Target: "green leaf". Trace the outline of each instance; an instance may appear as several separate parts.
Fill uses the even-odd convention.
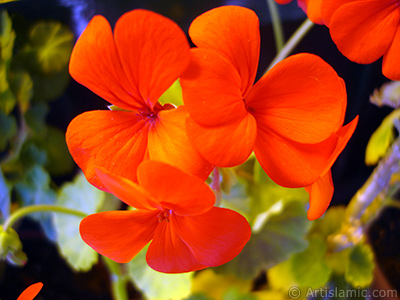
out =
[[[331,273],[330,267],[326,264],[325,260],[325,256],[327,248],[325,240],[320,237],[315,236],[310,239],[308,248],[303,251],[299,253],[295,253],[289,260],[294,277],[299,286],[305,287],[318,288],[324,286],[328,281],[330,277]]]
[[[79,271],[87,271],[91,269],[94,264],[98,261],[98,253],[84,243],[79,234],[79,225],[82,218],[75,216],[63,214],[53,214],[55,227],[57,234],[57,244],[62,255],[73,269]],[[111,195],[99,190],[87,182],[83,173],[79,173],[72,182],[66,183],[62,186],[58,194],[56,204],[68,208],[75,209],[87,214],[99,212],[102,208],[105,202],[111,202],[107,203],[110,209],[114,209],[121,203],[115,200]]]
[[[233,287],[233,288],[230,289],[223,295],[222,300],[258,300],[258,298],[250,293],[243,293],[238,290],[238,289]]]
[[[15,33],[12,28],[12,23],[10,18],[6,10],[0,10],[0,62],[6,62],[10,60],[12,56],[15,37]]]
[[[11,88],[20,106],[22,112],[25,113],[28,108],[33,95],[33,83],[31,78],[28,72],[24,71],[20,71],[16,72],[12,72],[10,78],[10,82]]]
[[[267,210],[276,203],[280,201],[288,202],[295,201],[302,202],[304,206],[308,203],[309,195],[303,188],[287,188],[280,186],[271,180],[265,172],[257,161],[254,164],[254,186],[251,186],[252,200],[251,208],[253,215],[256,215]]]
[[[28,169],[34,166],[39,165],[43,166],[46,162],[47,160],[47,156],[45,150],[42,149],[35,144],[33,140],[27,140],[23,145],[19,156],[19,160],[17,161],[16,162],[19,168]]]
[[[370,285],[372,281],[373,277],[373,271],[374,267],[373,254],[371,247],[367,244],[358,244],[354,246],[349,254],[349,258],[346,265],[345,277],[346,281],[350,283],[354,287],[366,287]]]
[[[304,250],[309,245],[305,237],[312,223],[306,219],[306,211],[303,204],[297,201],[283,201],[281,200],[273,205],[270,209],[263,213],[258,215],[252,228],[253,233],[251,239],[239,255],[230,262],[214,269],[220,273],[224,273],[233,274],[239,278],[248,279],[255,278],[261,270],[269,268],[287,259],[292,254]]]
[[[48,173],[40,166],[36,165],[26,172],[25,176],[21,182],[16,183],[15,188],[17,195],[21,201],[23,206],[42,204],[54,204],[56,199],[56,193],[50,187],[50,177]],[[38,221],[44,230],[45,233],[50,240],[55,240],[55,234],[51,217],[51,215],[47,213],[36,213],[29,216]]]
[[[368,143],[366,148],[365,163],[368,165],[373,165],[377,163],[381,158],[385,156],[386,153],[394,139],[394,121],[400,117],[400,110],[395,110],[386,117],[378,128],[372,135]]]
[[[17,266],[22,266],[26,264],[27,258],[26,254],[22,250],[22,244],[16,231],[12,228],[8,228],[6,232],[3,230],[3,226],[0,226],[0,260],[6,259],[10,263]]]
[[[17,101],[14,95],[10,89],[9,90],[9,85],[7,80],[5,68],[3,67],[1,63],[0,64],[0,112],[4,112],[8,116],[13,110],[17,102]]]
[[[168,103],[173,104],[176,106],[183,105],[182,89],[178,78],[165,92],[164,92],[158,100],[161,104],[166,104]]]
[[[50,109],[48,105],[44,103],[35,103],[29,107],[24,116],[27,124],[34,132],[36,135],[41,134],[46,131],[46,117]]]
[[[0,138],[0,151],[4,151],[7,146],[8,141],[16,135],[17,131],[17,124],[15,119],[13,115],[8,116],[0,110],[0,133],[1,131]]]
[[[216,299],[211,298],[206,295],[202,293],[196,293],[185,299],[186,300],[214,300]]]
[[[340,230],[344,221],[346,206],[334,206],[329,208],[325,214],[320,218],[312,222],[312,227],[309,234],[314,234],[319,235],[324,238],[326,238],[330,235],[335,233]]]
[[[65,139],[65,133],[59,129],[55,127],[49,126],[46,131],[45,135],[39,139],[36,140],[36,144],[42,149],[46,152],[46,161],[45,166],[52,176],[57,176],[64,175],[70,173],[73,169],[75,165],[73,160],[68,150],[67,145]]]
[[[191,291],[191,281],[193,276],[193,272],[178,274],[167,274],[158,272],[152,269],[147,265],[145,257],[148,247],[146,247],[136,255],[131,262],[127,263],[128,269],[128,275],[136,287],[144,294],[146,299],[150,300],[181,299],[188,297]]]
[[[34,85],[34,92],[33,101],[38,102],[46,102],[54,100],[62,96],[69,83],[71,78],[69,75],[67,67],[65,67],[57,72],[49,74],[42,74],[38,73],[32,74],[32,78]]]
[[[34,52],[37,60],[39,69],[46,74],[59,72],[68,64],[73,45],[74,35],[70,30],[59,22],[53,21],[40,21],[31,30],[29,35],[30,41],[30,51]]]

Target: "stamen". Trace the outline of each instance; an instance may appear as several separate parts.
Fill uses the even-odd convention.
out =
[[[159,212],[159,214],[157,216],[159,223],[163,222],[164,221],[168,223],[170,222],[169,219],[169,217],[172,211],[170,210],[165,209],[165,210]]]

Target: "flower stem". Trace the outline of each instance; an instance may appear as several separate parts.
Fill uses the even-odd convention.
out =
[[[18,209],[11,214],[4,224],[3,229],[5,231],[20,219],[32,213],[39,212],[49,211],[50,212],[57,212],[72,215],[74,215],[82,218],[87,216],[87,214],[80,211],[60,206],[54,205],[30,205],[32,206],[28,206]]]
[[[221,203],[222,197],[221,186],[220,177],[220,173],[218,167],[215,167],[212,174],[212,181],[210,186],[212,190],[213,190],[216,197],[216,199],[215,206],[219,206]]]
[[[293,50],[310,30],[314,24],[308,19],[306,19],[290,38],[285,45],[277,55],[271,63],[268,68],[267,71],[271,69],[274,65],[286,58]]]
[[[395,174],[400,172],[400,140],[398,137],[392,145],[386,156],[379,163],[363,186],[357,192],[350,201],[346,209],[345,219],[341,231],[330,238],[332,248],[336,250],[341,250],[351,246],[365,239],[365,228],[377,217],[384,207],[389,206],[393,203],[390,199],[393,194],[398,190],[398,181],[393,182],[392,177]]]
[[[350,223],[361,218],[367,208],[380,193],[389,190],[390,181],[394,173],[400,172],[400,141],[398,137],[392,145],[385,158],[381,160],[371,175],[366,182],[361,188],[353,197],[350,202],[348,207],[346,216]]]
[[[113,298],[115,300],[127,300],[129,299],[126,287],[127,283],[127,279],[123,274],[120,264],[104,256],[101,256],[103,261],[105,264],[110,274],[110,278]]]
[[[55,205],[31,205],[18,209],[11,214],[4,224],[3,229],[4,233],[9,228],[13,226],[18,220],[30,214],[38,212],[54,212],[67,214],[83,218],[87,216],[87,214],[83,212],[77,210]],[[112,292],[114,300],[129,300],[127,292],[126,287],[127,280],[122,273],[120,264],[117,263],[103,256],[102,257],[104,262],[107,268],[110,273],[110,277],[112,289]]]
[[[280,20],[280,15],[278,9],[277,3],[273,0],[267,0],[267,2],[272,22],[273,29],[275,41],[275,43],[277,54],[281,51],[284,46],[284,36],[281,19]]]

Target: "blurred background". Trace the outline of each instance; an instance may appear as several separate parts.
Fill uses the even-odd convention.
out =
[[[113,25],[122,14],[133,9],[142,8],[157,12],[177,22],[186,33],[192,20],[197,16],[215,7],[223,5],[238,5],[250,8],[256,12],[260,20],[261,40],[261,50],[258,78],[262,75],[276,54],[273,31],[267,2],[262,0],[189,1],[179,0],[160,1],[154,0],[34,0],[20,0],[0,4],[1,12],[7,11],[15,36],[12,54],[12,69],[16,70],[11,89],[16,97],[7,96],[5,82],[0,81],[1,102],[0,137],[0,156],[4,181],[8,186],[1,189],[0,207],[3,221],[16,207],[38,203],[46,198],[51,203],[54,191],[75,178],[79,171],[69,155],[63,136],[70,121],[84,111],[107,108],[108,103],[69,77],[67,67],[69,51],[92,17],[98,14],[103,15]],[[346,205],[372,172],[373,167],[365,165],[365,150],[370,137],[393,108],[379,107],[369,102],[370,95],[384,83],[390,81],[381,74],[381,61],[368,65],[360,65],[351,62],[340,53],[330,38],[329,31],[325,26],[315,25],[292,53],[308,52],[317,54],[330,64],[345,81],[348,94],[348,105],[345,124],[359,114],[360,120],[356,132],[332,169],[335,191],[331,206]],[[57,230],[46,224],[52,221],[39,216],[35,218],[25,218],[14,227],[18,234],[28,261],[21,267],[6,260],[0,261],[0,295],[3,300],[14,299],[30,284],[39,281],[44,282],[44,288],[36,299],[112,299],[109,273],[102,260],[85,272],[76,272],[61,255],[56,240]],[[399,210],[387,207],[369,228],[369,239],[384,278],[396,289],[400,289],[399,238]],[[49,30],[65,37],[65,62],[37,62],[32,56],[42,44],[41,34]],[[302,23],[306,16],[295,2],[279,7],[286,40]],[[137,287],[129,283],[128,292],[130,299],[144,299]],[[55,22],[60,29],[40,27],[41,22]],[[253,288],[267,283],[262,276],[253,281]],[[3,15],[1,25],[3,37],[7,29]],[[25,134],[25,138],[20,139],[20,145],[14,141],[16,136]],[[9,207],[5,199],[12,201]],[[20,130],[28,126],[28,131]]]

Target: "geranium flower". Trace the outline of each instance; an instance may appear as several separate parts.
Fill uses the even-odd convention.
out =
[[[349,138],[353,133],[356,127],[358,120],[358,115],[353,121],[339,129],[338,132],[332,134],[330,138],[326,141],[337,145],[332,153],[330,158],[326,164],[325,169],[321,171],[321,176],[313,183],[305,188],[309,195],[309,201],[310,205],[307,214],[308,220],[315,220],[322,216],[328,208],[334,192],[334,187],[332,179],[331,168],[337,157],[342,151],[346,145]]]
[[[251,229],[245,218],[239,214],[229,209],[214,207],[215,195],[202,179],[184,172],[179,169],[161,162],[151,161],[145,161],[137,168],[139,185],[128,179],[113,174],[104,169],[97,169],[98,176],[107,189],[120,199],[138,210],[103,212],[91,215],[81,220],[80,231],[83,240],[96,251],[120,263],[128,262],[147,244],[151,241],[147,252],[146,259],[150,267],[158,271],[168,273],[176,273],[193,271],[226,263],[238,255],[251,236]]]
[[[374,62],[383,56],[382,72],[388,78],[394,80],[400,80],[400,68],[398,67],[400,63],[400,4],[398,0],[324,0],[322,8],[322,13],[324,22],[329,28],[332,39],[335,43],[342,54],[352,61],[362,64],[368,64]]]
[[[308,17],[313,23],[318,24],[324,24],[321,12],[322,0],[297,0],[299,8],[300,7],[306,13]],[[293,0],[274,0],[279,4],[287,4],[291,2]]]
[[[152,159],[168,162],[206,179],[212,169],[192,146],[187,137],[185,130],[186,109],[182,106],[175,109],[174,105],[158,103],[158,99],[188,66],[190,58],[190,48],[185,34],[173,21],[153,12],[142,10],[134,10],[123,15],[116,23],[113,35],[110,25],[103,16],[95,16],[80,37],[73,50],[70,62],[70,73],[73,78],[103,98],[122,110],[107,110],[86,112],[76,117],[67,128],[66,138],[69,149],[75,161],[84,172],[89,182],[101,189],[106,189],[98,179],[94,169],[94,165],[108,168],[111,172],[122,175],[134,174],[137,167],[143,160]]]
[[[197,48],[193,49],[191,66],[181,79],[184,103],[191,117],[187,122],[188,135],[201,154],[215,166],[228,167],[243,163],[253,150],[264,171],[277,183],[286,187],[303,187],[308,186],[319,180],[328,170],[340,152],[334,149],[342,149],[352,134],[352,130],[346,130],[341,139],[335,138],[334,133],[338,132],[343,124],[346,106],[346,94],[344,82],[329,65],[317,56],[309,54],[300,54],[292,56],[277,64],[254,85],[260,50],[260,39],[258,18],[254,12],[246,8],[234,6],[226,6],[211,10],[195,19],[188,32]]]
[[[33,300],[43,287],[43,283],[39,282],[31,285],[23,291],[17,299],[18,300]]]

